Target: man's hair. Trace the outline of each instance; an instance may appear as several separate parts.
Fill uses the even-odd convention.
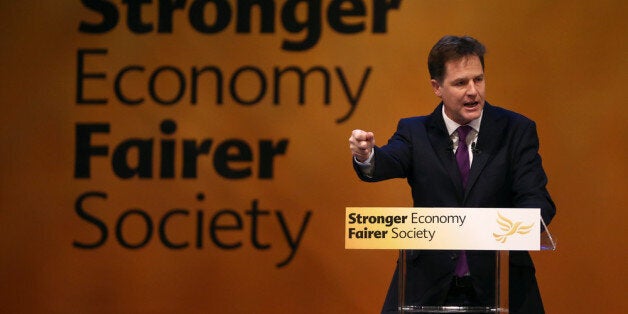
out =
[[[432,48],[428,57],[428,68],[431,79],[434,79],[439,82],[443,81],[445,74],[445,64],[449,61],[455,61],[468,56],[475,55],[479,57],[483,70],[484,68],[484,55],[486,51],[485,46],[475,39],[469,36],[463,36],[461,37],[448,35],[441,38]]]

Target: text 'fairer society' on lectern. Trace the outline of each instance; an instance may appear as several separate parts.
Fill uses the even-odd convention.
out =
[[[398,313],[508,313],[509,271],[509,251],[552,251],[556,249],[555,242],[540,214],[540,209],[526,208],[419,208],[397,207],[347,207],[345,226],[345,249],[399,249],[398,270]],[[495,289],[484,294],[490,297],[485,304],[478,305],[450,304],[446,305],[423,296],[416,296],[409,287],[414,284],[411,267],[421,267],[421,260],[416,261],[411,258],[417,250],[464,251],[483,252],[484,257],[488,256],[490,266],[487,277],[489,289]]]

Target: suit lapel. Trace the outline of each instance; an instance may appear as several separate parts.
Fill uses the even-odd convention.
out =
[[[428,127],[427,131],[429,139],[434,151],[450,178],[456,190],[458,195],[463,196],[463,191],[460,174],[453,153],[453,147],[442,116],[442,102],[429,117]]]
[[[475,183],[489,161],[493,157],[498,145],[502,139],[506,125],[506,119],[503,119],[488,102],[485,105],[479,134],[476,147],[479,152],[474,154],[464,198],[465,203],[469,194]]]

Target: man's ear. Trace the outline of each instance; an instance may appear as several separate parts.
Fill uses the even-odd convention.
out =
[[[441,97],[441,87],[437,80],[431,78],[430,83],[434,92],[436,96]]]

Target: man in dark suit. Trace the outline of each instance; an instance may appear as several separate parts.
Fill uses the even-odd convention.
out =
[[[555,214],[555,206],[546,188],[547,178],[542,166],[535,123],[522,115],[491,105],[485,101],[484,46],[472,37],[445,36],[437,42],[430,52],[428,61],[432,90],[442,101],[430,115],[401,119],[396,132],[383,147],[375,146],[374,133],[354,129],[349,140],[355,170],[362,181],[374,182],[394,178],[406,178],[410,186],[415,207],[446,207],[541,208],[541,215],[547,224]],[[495,252],[479,251],[409,251],[407,258],[407,275],[406,298],[408,303],[420,305],[456,305],[483,306],[490,305],[494,299],[494,278]],[[519,251],[510,253],[510,313],[545,313],[536,281],[534,265],[528,252]],[[398,295],[397,273],[395,271],[382,312],[397,311]]]

